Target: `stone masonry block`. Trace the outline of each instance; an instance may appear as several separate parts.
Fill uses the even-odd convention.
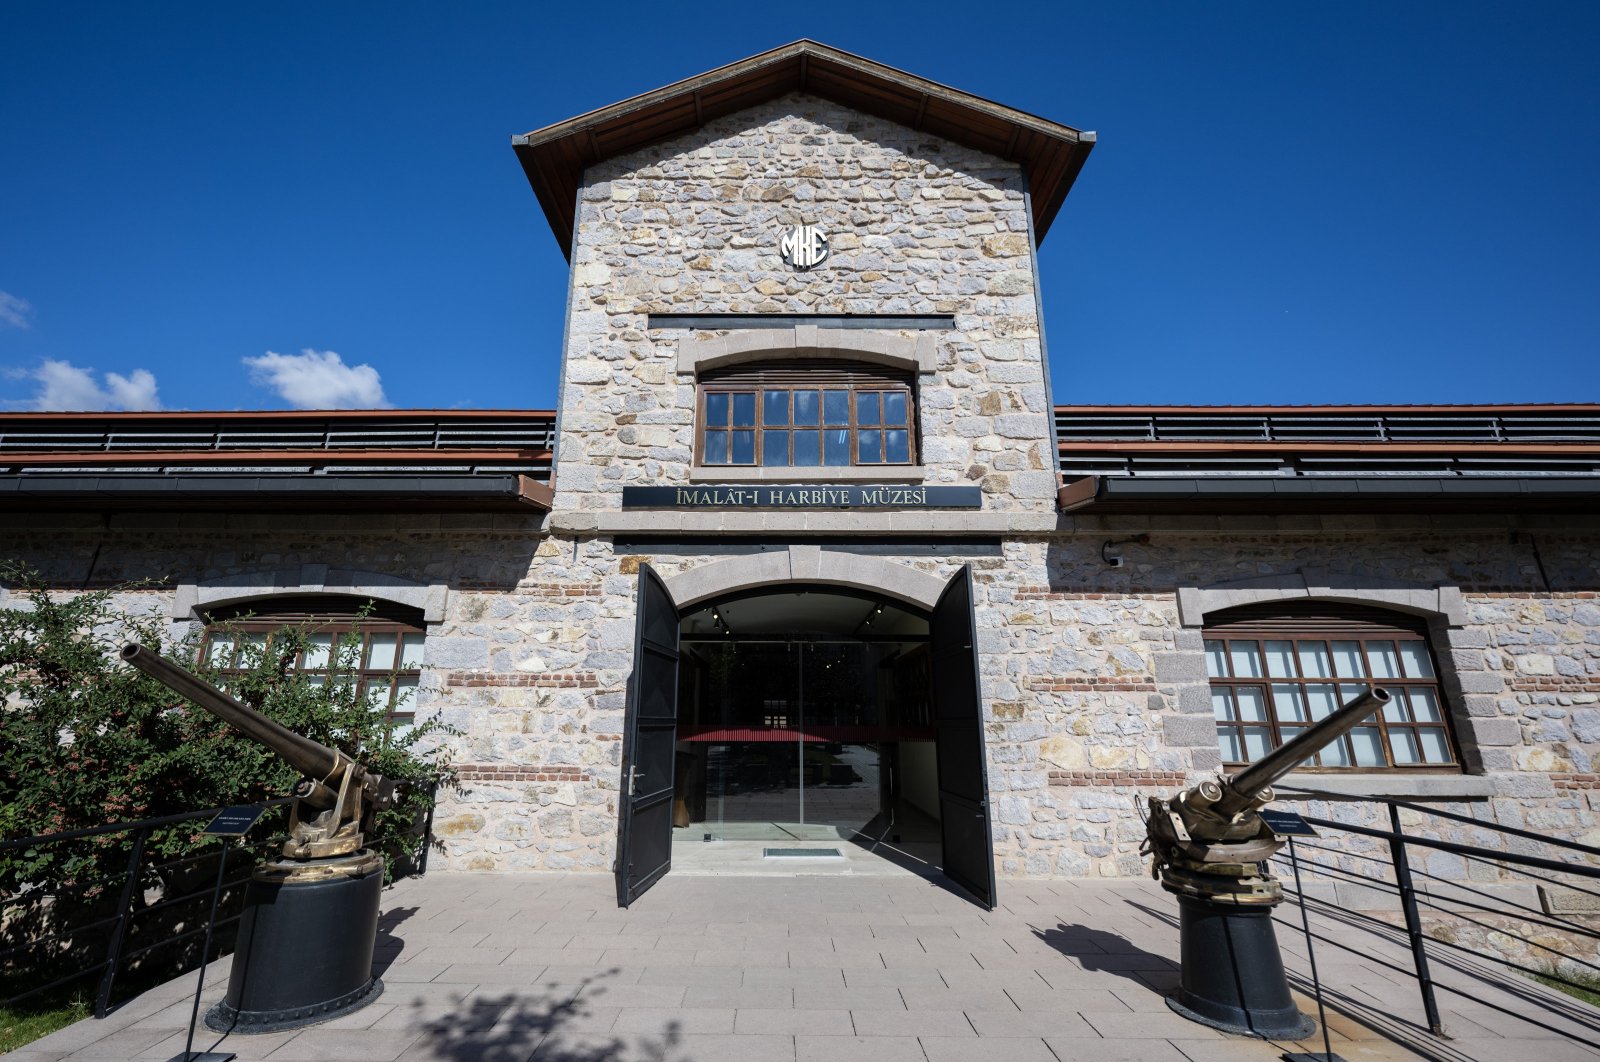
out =
[[[1498,694],[1504,690],[1504,680],[1499,674],[1492,672],[1469,672],[1458,677],[1460,690],[1464,694]]]
[[[1208,747],[1215,746],[1217,741],[1217,729],[1213,717],[1199,715],[1167,716],[1163,721],[1163,735],[1165,743],[1170,746],[1195,747],[1199,746]]]
[[[1158,682],[1201,682],[1207,680],[1204,655],[1197,652],[1154,653],[1154,673]]]
[[[1179,711],[1188,714],[1203,714],[1211,718],[1213,711],[1209,684],[1192,684],[1179,687],[1177,701]]]
[[[1491,719],[1476,718],[1471,721],[1471,731],[1478,744],[1489,746],[1509,746],[1519,744],[1521,740],[1521,726],[1516,720],[1495,718]]]

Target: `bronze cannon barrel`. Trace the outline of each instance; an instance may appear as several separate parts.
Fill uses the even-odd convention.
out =
[[[1391,700],[1391,695],[1384,689],[1370,686],[1366,691],[1298,735],[1228,779],[1222,800],[1218,801],[1218,810],[1224,814],[1233,814],[1251,802],[1258,794],[1278,781],[1303,761],[1359,725]]]
[[[120,658],[220,719],[241,733],[270,749],[308,778],[320,781],[333,773],[339,756],[335,751],[290,730],[264,716],[207,682],[163,658],[157,653],[135,642],[128,642],[120,651]]]

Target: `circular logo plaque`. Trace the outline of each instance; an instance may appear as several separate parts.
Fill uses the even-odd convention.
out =
[[[798,271],[807,271],[822,263],[830,255],[827,237],[817,226],[799,225],[782,234],[779,241],[779,254],[784,262]]]

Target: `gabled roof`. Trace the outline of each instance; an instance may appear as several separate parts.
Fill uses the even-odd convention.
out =
[[[584,169],[591,165],[659,141],[691,133],[711,121],[793,92],[807,93],[1021,164],[1027,173],[1037,239],[1042,241],[1095,142],[1095,134],[1061,125],[810,40],[801,40],[512,139],[514,148],[562,249],[569,258],[576,198]]]

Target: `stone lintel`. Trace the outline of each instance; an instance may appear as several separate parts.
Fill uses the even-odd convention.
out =
[[[932,373],[936,366],[935,336],[927,331],[910,335],[894,331],[826,329],[809,324],[788,328],[738,330],[719,335],[700,335],[682,340],[678,347],[676,368],[679,374],[692,375],[728,365],[800,358],[849,360],[920,373]]]

